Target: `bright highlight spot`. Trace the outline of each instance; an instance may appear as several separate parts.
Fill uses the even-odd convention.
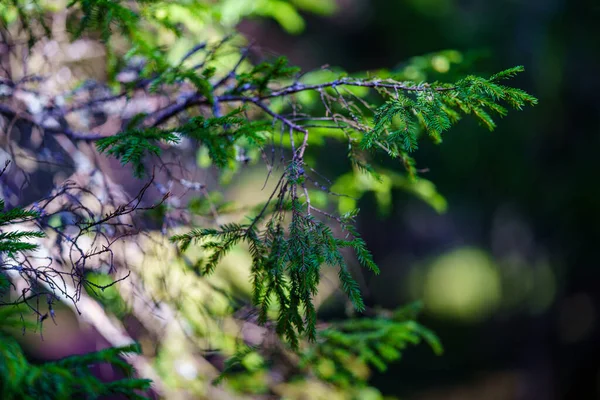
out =
[[[501,283],[499,274],[496,267],[484,251],[471,248],[462,248],[441,256],[432,263],[425,275],[423,299],[426,307],[430,311],[441,316],[469,321],[477,321],[490,315],[499,305],[501,298]]]
[[[432,66],[436,71],[442,73],[446,73],[448,72],[450,68],[450,64],[449,60],[445,57],[444,56],[436,55],[431,59]]]

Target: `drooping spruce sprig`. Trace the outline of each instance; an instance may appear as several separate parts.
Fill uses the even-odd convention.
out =
[[[298,180],[298,173],[291,165],[280,181],[282,187],[278,194],[277,203],[269,214],[267,206],[247,224],[229,224],[216,229],[198,229],[170,238],[184,250],[197,241],[202,248],[210,254],[202,272],[209,275],[220,261],[233,247],[241,242],[247,243],[252,258],[251,277],[253,284],[253,302],[259,309],[259,322],[266,323],[272,300],[276,301],[278,313],[276,325],[276,332],[286,338],[293,348],[298,348],[299,336],[305,334],[310,341],[316,339],[316,310],[312,302],[320,280],[322,264],[337,267],[342,288],[358,311],[364,311],[364,305],[357,283],[349,272],[342,250],[346,247],[353,248],[361,264],[376,273],[379,271],[363,241],[350,223],[353,215],[344,216],[340,221],[347,234],[345,239],[338,239],[329,226],[306,211],[306,207],[293,192]]]

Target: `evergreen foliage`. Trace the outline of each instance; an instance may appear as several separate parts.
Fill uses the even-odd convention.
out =
[[[538,101],[522,90],[503,84],[524,69],[512,67],[486,78],[471,75],[452,83],[405,81],[399,74],[384,78],[355,76],[326,70],[303,73],[282,57],[253,64],[249,59],[250,46],[237,46],[241,39],[231,35],[198,44],[178,58],[160,43],[160,33],[169,32],[178,38],[191,27],[178,12],[212,21],[217,13],[209,2],[191,1],[175,5],[156,0],[134,1],[74,0],[69,3],[69,26],[74,38],[98,36],[106,48],[111,95],[82,105],[74,103],[58,111],[67,113],[134,96],[139,91],[169,100],[166,105],[124,120],[118,133],[104,136],[58,128],[45,128],[34,116],[24,120],[42,128],[44,135],[62,134],[74,141],[95,142],[97,151],[118,159],[123,166],[131,167],[137,179],[152,175],[152,182],[164,196],[155,215],[186,263],[203,278],[213,275],[226,256],[244,244],[250,255],[251,305],[257,309],[257,325],[269,328],[272,322],[283,354],[291,352],[301,357],[297,368],[311,370],[322,380],[342,389],[366,382],[367,378],[349,367],[382,369],[400,358],[405,347],[427,341],[437,354],[442,348],[434,334],[416,322],[416,312],[378,313],[369,317],[357,317],[320,328],[315,300],[324,268],[336,268],[340,286],[357,313],[366,312],[359,285],[351,272],[351,258],[375,275],[380,271],[356,226],[357,209],[340,214],[327,208],[331,203],[342,203],[345,193],[333,193],[334,184],[325,185],[307,153],[324,138],[346,146],[353,175],[387,183],[388,193],[393,180],[402,177],[409,191],[416,193],[429,182],[420,178],[413,155],[424,135],[441,144],[444,134],[467,114],[492,131],[497,116],[504,117],[510,108],[519,110]],[[169,197],[164,185],[154,181],[153,167],[159,164],[171,181],[201,192],[206,187],[175,176],[161,158],[185,140],[190,141],[219,173],[235,172],[242,166],[261,157],[267,167],[267,180],[276,179],[275,187],[267,201],[256,206],[243,221],[234,212],[225,224],[216,216],[211,222],[192,220],[192,230],[170,229],[190,226],[189,221],[174,223],[165,216],[177,206],[161,203]],[[97,398],[114,392],[141,399],[136,391],[148,388],[148,380],[131,378],[132,368],[118,356],[125,352],[139,352],[138,346],[112,349],[35,366],[28,363],[16,341],[6,338],[0,346],[0,377],[2,394],[7,398]],[[85,261],[89,255],[76,246],[76,241],[44,220],[40,212],[16,207],[0,214],[0,251],[3,263],[19,254],[30,255],[39,247],[28,240],[45,236],[45,232],[1,228],[30,220],[72,245]],[[70,193],[75,221],[97,221],[85,226],[104,227],[106,232],[130,226],[118,219],[135,212],[150,182],[134,200],[99,218]],[[7,22],[11,10],[18,12],[18,18],[33,46],[36,24],[44,26],[44,13],[22,13],[20,0],[14,0],[7,6],[1,6],[0,14]],[[266,350],[237,339],[236,348],[216,383],[220,384],[249,354]],[[90,364],[107,362],[124,370],[127,379],[102,384],[87,368]],[[398,161],[406,175],[388,172],[378,164],[381,154]],[[284,7],[274,1],[248,14],[274,15],[273,7]],[[118,80],[119,72],[128,68],[135,70],[135,78]],[[89,267],[70,258],[74,276]],[[0,275],[0,285],[6,293],[11,286],[7,277]],[[5,107],[2,115],[18,119],[20,114]],[[194,251],[203,257],[192,264],[186,257]],[[20,268],[8,263],[2,266],[6,272]],[[277,141],[282,153],[278,162],[275,158]],[[78,239],[91,232],[80,227]],[[233,52],[235,60],[222,61]],[[33,1],[37,10],[43,2]],[[93,248],[88,254],[103,253]],[[116,48],[126,42],[126,50]],[[37,277],[27,277],[35,284]]]
[[[37,218],[40,216],[38,212],[30,210],[25,210],[21,208],[14,208],[5,212],[1,210],[0,213],[0,254],[6,254],[7,257],[12,258],[20,251],[35,250],[36,246],[28,242],[23,241],[32,238],[39,238],[44,236],[43,232],[35,231],[23,231],[3,232],[1,231],[2,227],[15,223],[21,222],[25,220],[31,220]],[[5,202],[0,199],[0,210],[5,208]],[[0,279],[2,279],[1,274]]]
[[[65,399],[83,398],[96,399],[113,395],[123,395],[131,399],[148,399],[137,392],[148,390],[150,384],[150,380],[130,378],[133,373],[131,366],[120,357],[126,353],[140,353],[139,345],[120,348],[111,348],[88,354],[73,356],[56,361],[37,365],[29,363],[16,340],[6,335],[0,336],[3,343],[0,347],[0,394],[3,399]],[[91,372],[90,365],[107,363],[123,372],[126,378],[110,382],[103,382]]]
[[[402,352],[408,345],[416,345],[425,340],[437,354],[441,354],[443,350],[438,338],[428,329],[413,320],[421,307],[420,303],[415,303],[397,311],[388,317],[363,318],[353,319],[335,324],[319,332],[317,343],[303,354],[301,366],[312,368],[323,379],[344,387],[364,385],[365,379],[361,374],[365,367],[372,366],[383,373],[389,364],[401,358]],[[406,309],[411,311],[407,316]]]
[[[211,254],[203,268],[203,274],[211,273],[225,254],[241,241],[245,241],[248,245],[252,260],[253,301],[260,309],[259,321],[264,324],[268,319],[268,313],[274,296],[278,306],[277,333],[287,338],[294,349],[298,347],[298,334],[306,333],[309,340],[314,340],[316,336],[316,312],[312,300],[317,290],[321,274],[320,268],[324,264],[337,267],[342,288],[352,302],[357,311],[365,311],[358,285],[349,272],[341,249],[348,247],[355,251],[361,264],[377,273],[378,269],[364,243],[354,228],[347,224],[351,216],[344,217],[344,225],[348,231],[348,236],[344,239],[337,239],[327,225],[306,213],[301,203],[296,199],[292,199],[290,203],[291,221],[286,225],[281,205],[275,206],[276,211],[263,230],[258,230],[257,225],[263,214],[254,218],[251,223],[243,225],[231,224],[223,226],[219,229],[198,229],[185,234],[172,236],[171,240],[180,244],[183,250],[187,249],[191,243],[201,241],[201,246]],[[285,195],[280,195],[277,201],[282,203],[286,200]],[[279,193],[289,193],[285,188]],[[292,185],[288,181],[283,185]]]
[[[145,171],[142,161],[147,154],[159,155],[160,151],[157,142],[161,140],[167,142],[177,142],[178,138],[172,133],[160,131],[156,129],[138,130],[140,129],[130,129],[122,132],[116,135],[101,139],[97,142],[97,147],[100,152],[105,152],[119,159],[123,165],[132,164],[135,177],[142,177]]]

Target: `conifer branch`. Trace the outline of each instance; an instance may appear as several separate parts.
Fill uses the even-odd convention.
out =
[[[194,244],[205,258],[188,266],[200,279],[214,272],[227,254],[240,244],[246,245],[251,259],[252,306],[256,311],[256,321],[277,337],[283,353],[291,349],[298,353],[310,342],[304,358],[309,365],[330,357],[336,366],[336,385],[343,386],[355,378],[345,365],[351,359],[381,370],[399,358],[404,347],[425,340],[438,352],[440,347],[434,335],[412,320],[377,315],[319,328],[314,300],[324,268],[335,268],[342,291],[358,313],[367,310],[357,281],[353,278],[346,250],[351,250],[359,264],[376,275],[380,270],[355,225],[357,210],[342,214],[320,205],[306,181],[317,182],[307,152],[320,140],[337,141],[347,147],[348,159],[354,168],[349,174],[386,184],[397,176],[417,184],[419,171],[412,155],[426,136],[435,143],[464,116],[470,115],[490,131],[496,127],[495,116],[505,117],[510,107],[519,110],[538,101],[522,90],[504,85],[504,81],[523,71],[522,67],[509,68],[488,78],[469,76],[452,83],[422,83],[373,78],[362,79],[343,75],[313,84],[283,57],[254,64],[248,58],[251,47],[235,48],[237,55],[225,69],[218,61],[224,49],[233,47],[230,35],[214,44],[202,42],[194,45],[177,61],[142,31],[148,26],[181,36],[181,26],[158,16],[155,1],[72,0],[68,11],[77,17],[69,27],[75,38],[92,33],[107,50],[113,85],[87,84],[44,102],[42,78],[34,76],[12,80],[9,70],[0,82],[0,115],[7,120],[7,137],[22,125],[33,127],[46,139],[54,135],[78,172],[88,171],[86,184],[65,183],[27,210],[17,205],[6,211],[0,209],[0,290],[20,289],[16,303],[29,307],[41,323],[48,316],[39,310],[39,296],[63,301],[113,339],[113,345],[130,344],[130,339],[81,289],[102,290],[109,287],[88,282],[85,273],[105,262],[114,274],[115,262],[111,246],[122,237],[138,234],[135,223],[148,219],[149,210],[163,235],[175,228],[192,225],[193,229],[170,237],[180,256]],[[266,146],[272,146],[267,178],[275,168],[275,142],[280,139],[282,172],[267,200],[252,209],[248,220],[238,221],[233,217],[219,224],[225,202],[215,205],[207,190],[211,187],[181,165],[161,158],[178,150],[202,154],[220,172],[235,173],[260,152],[266,161]],[[111,156],[132,169],[136,178],[153,175],[136,196],[123,196],[116,202],[95,159],[99,152]],[[16,0],[12,2],[31,51],[40,27],[46,32],[43,10],[27,15]],[[115,121],[113,131],[100,133],[90,121],[83,130],[73,130],[66,121],[81,115],[88,117],[98,114]],[[210,211],[196,212],[169,194],[172,188],[201,192]],[[377,153],[397,160],[405,172],[386,172],[371,163]],[[132,46],[125,58],[114,53],[111,39],[117,35]],[[83,162],[78,142],[94,142],[97,153]],[[251,351],[245,348],[226,364],[226,373]],[[144,105],[125,116],[125,110],[138,97]],[[120,366],[116,350],[99,353]],[[316,185],[327,197],[336,196],[332,186]],[[46,233],[53,235],[55,242],[42,248],[40,244]],[[153,187],[161,194],[155,201],[144,201]],[[7,199],[16,197],[17,190],[7,185]],[[93,209],[82,198],[86,196],[99,206]],[[154,175],[153,163],[161,165],[161,174]],[[84,247],[82,238],[91,238],[92,244]],[[36,257],[35,251],[45,252],[43,261]],[[180,168],[176,175],[169,168]],[[132,387],[143,382],[128,382]]]

